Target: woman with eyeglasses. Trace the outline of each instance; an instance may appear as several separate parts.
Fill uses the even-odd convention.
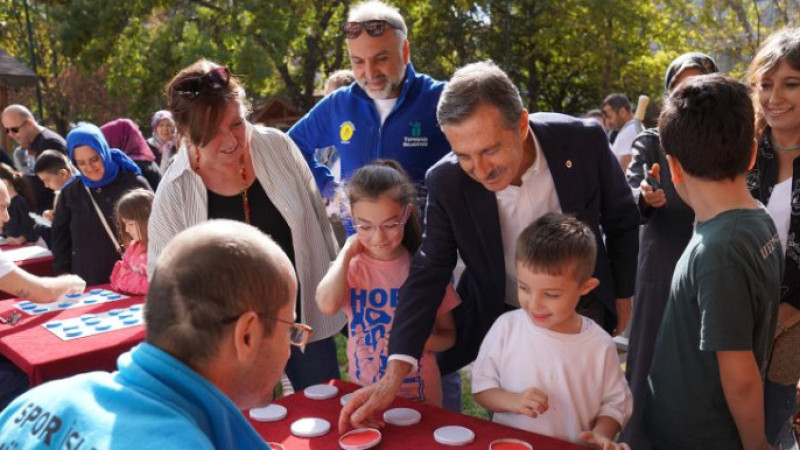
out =
[[[294,347],[286,371],[295,391],[339,376],[335,344],[332,337],[345,323],[344,315],[324,316],[314,302],[316,288],[337,252],[335,240],[311,172],[293,141],[278,130],[253,125],[246,120],[249,107],[242,84],[227,68],[202,58],[178,73],[166,86],[167,104],[175,122],[182,145],[163,177],[154,201],[149,226],[149,261],[151,268],[170,239],[180,231],[198,223],[215,218],[237,220],[251,224],[272,237],[288,255],[296,270],[299,283],[297,309],[297,319],[314,327],[313,340],[302,353]]]
[[[117,201],[128,191],[138,188],[150,189],[148,182],[143,178],[137,165],[119,149],[110,148],[101,130],[96,125],[86,124],[75,128],[67,135],[67,146],[69,158],[79,171],[79,177],[62,189],[53,225],[53,267],[57,274],[72,273],[82,277],[89,286],[108,283],[115,263],[121,256],[113,212]]]
[[[749,80],[754,90],[754,101],[756,112],[756,126],[759,137],[755,165],[748,174],[748,182],[752,195],[766,206],[774,220],[785,257],[785,268],[780,290],[779,307],[774,342],[765,382],[765,428],[768,441],[775,446],[782,431],[789,426],[790,417],[799,409],[795,399],[795,387],[800,376],[800,28],[787,28],[772,35],[764,42],[754,58],[749,69]]]

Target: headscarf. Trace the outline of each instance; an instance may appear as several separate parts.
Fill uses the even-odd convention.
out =
[[[88,146],[94,150],[100,157],[104,166],[104,174],[102,179],[98,181],[94,181],[80,173],[80,177],[85,185],[91,188],[98,188],[103,187],[115,180],[118,175],[120,170],[127,173],[133,173],[137,175],[141,175],[141,171],[137,165],[126,155],[121,150],[114,148],[109,148],[108,144],[102,132],[97,126],[90,124],[83,124],[73,129],[67,136],[67,144],[68,154],[71,161],[77,167],[74,157],[74,151],[77,146]]]
[[[136,123],[129,119],[125,118],[120,118],[107,123],[100,127],[101,130],[107,140],[109,146],[113,148],[118,148],[135,161],[142,161],[151,162],[155,160],[155,156],[149,147],[138,127]]]
[[[699,52],[690,52],[681,55],[676,58],[670,63],[665,76],[665,92],[669,92],[673,86],[674,79],[678,77],[683,71],[692,68],[700,70],[703,75],[718,72],[718,68],[714,59],[707,55]]]

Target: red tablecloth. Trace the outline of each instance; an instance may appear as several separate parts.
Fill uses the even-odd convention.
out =
[[[388,425],[381,430],[382,440],[377,449],[405,449],[452,448],[436,442],[433,437],[434,431],[441,426],[456,425],[467,427],[475,433],[476,437],[474,443],[458,448],[473,449],[488,449],[491,441],[502,438],[520,439],[531,444],[535,450],[586,450],[583,446],[505,426],[481,419],[457,413],[421,403],[397,398],[390,407],[411,407],[421,412],[423,418],[419,424],[403,427]],[[289,450],[298,449],[338,449],[339,434],[337,430],[341,396],[359,388],[355,384],[337,380],[329,382],[339,388],[339,395],[332,399],[320,401],[308,399],[301,392],[283,398],[274,402],[285,406],[288,410],[288,416],[279,422],[265,423],[250,420],[251,424],[266,441],[281,443]],[[291,434],[290,426],[294,421],[304,417],[313,417],[325,419],[331,423],[331,431],[322,436],[314,438],[299,438]]]
[[[117,301],[74,308],[32,316],[23,313],[23,318],[16,326],[0,325],[0,352],[26,373],[32,386],[51,380],[65,377],[80,373],[98,370],[112,371],[116,369],[116,360],[119,355],[143,340],[145,336],[145,328],[141,325],[87,337],[67,341],[63,341],[40,325],[55,319],[61,320],[86,314],[102,312],[116,308],[124,308],[143,302],[143,297],[133,297]],[[5,318],[13,308],[13,303],[17,300],[2,300],[0,304],[0,314]],[[106,288],[109,286],[95,286],[94,288]]]

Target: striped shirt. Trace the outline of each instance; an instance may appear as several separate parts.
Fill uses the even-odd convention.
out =
[[[327,317],[318,308],[315,301],[316,287],[335,258],[338,248],[311,171],[293,141],[279,130],[248,124],[248,132],[251,136],[251,158],[256,178],[291,228],[295,255],[295,266],[301,290],[301,321],[314,328],[313,341],[320,340],[332,336],[344,326],[346,319],[343,313]],[[208,220],[208,200],[207,189],[199,175],[191,168],[186,148],[182,147],[165,173],[156,193],[148,226],[149,243],[148,248],[148,273],[152,274],[158,257],[172,237],[181,231],[194,225]]]

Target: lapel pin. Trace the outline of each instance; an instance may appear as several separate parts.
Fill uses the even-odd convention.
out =
[[[565,164],[567,168],[571,168],[572,166],[572,162],[571,160],[567,160]]]

